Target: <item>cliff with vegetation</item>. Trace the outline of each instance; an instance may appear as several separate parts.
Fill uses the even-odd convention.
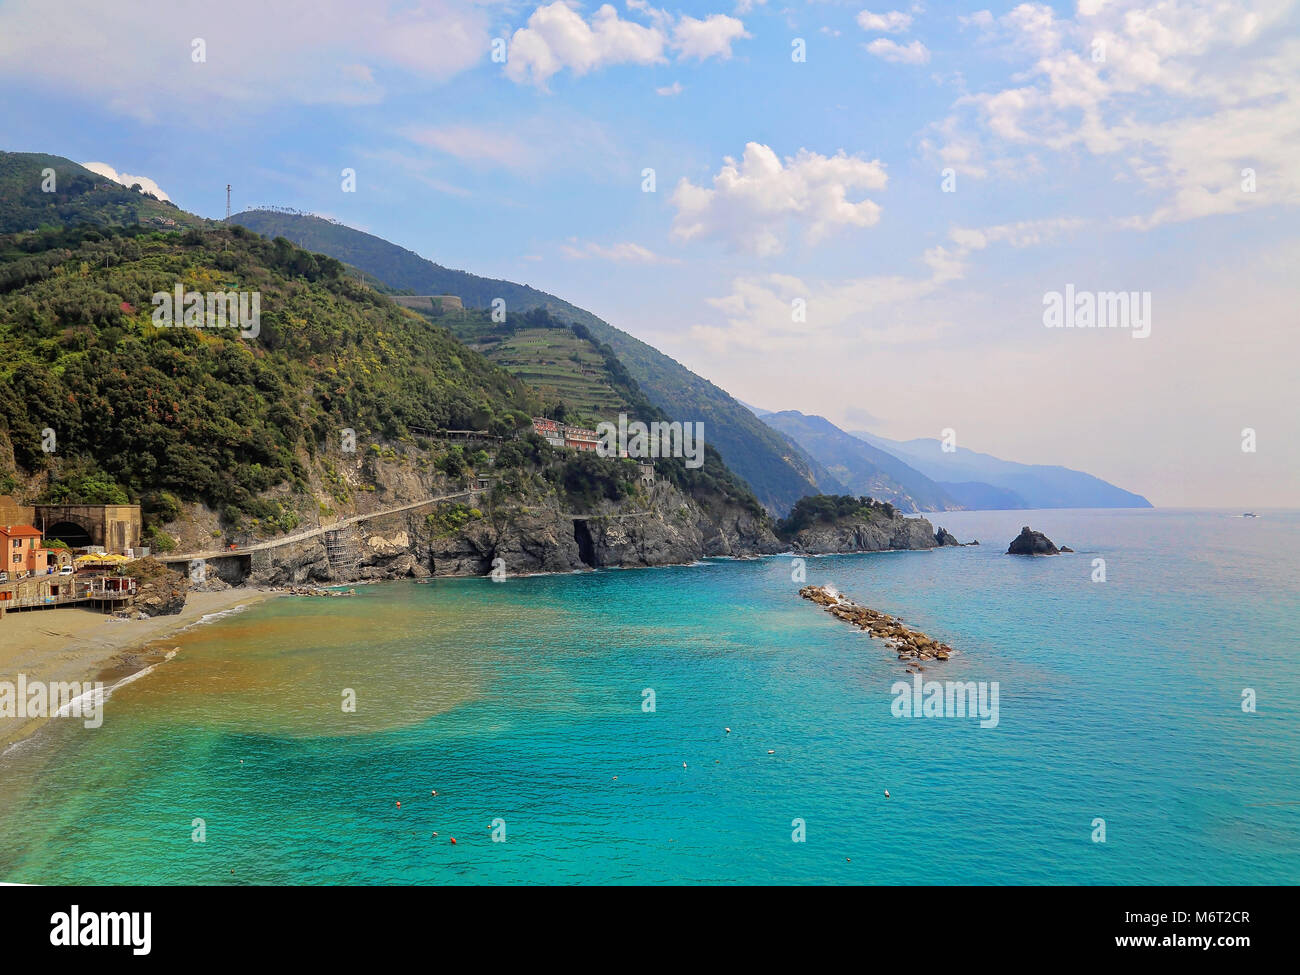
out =
[[[945,532],[936,530],[926,518],[907,518],[890,502],[864,497],[821,495],[800,499],[788,516],[777,524],[777,534],[795,552],[807,554],[834,554],[899,550],[923,550],[957,543]]]
[[[656,349],[565,300],[532,287],[444,267],[381,238],[314,216],[256,209],[234,215],[231,220],[269,236],[283,236],[301,245],[333,256],[368,273],[393,288],[413,294],[454,294],[469,308],[487,309],[495,298],[503,299],[511,313],[541,308],[560,321],[582,325],[596,341],[611,348],[649,401],[673,420],[703,422],[709,442],[768,510],[781,514],[805,494],[841,487],[782,434],[766,425],[728,393]]]
[[[140,501],[145,510],[147,542],[160,554],[206,552],[273,541],[390,508],[465,492],[486,477],[492,488],[472,498],[379,518],[349,533],[358,550],[346,569],[329,564],[320,535],[260,557],[253,574],[267,581],[484,571],[499,557],[516,572],[689,561],[705,554],[746,554],[776,547],[770,525],[757,500],[711,449],[699,469],[679,459],[658,459],[654,487],[641,485],[636,463],[554,450],[528,433],[531,415],[572,410],[554,389],[544,394],[459,341],[450,331],[407,310],[358,281],[340,261],[232,226],[193,219],[190,229],[163,229],[132,210],[99,207],[100,197],[87,191],[52,213],[67,226],[41,227],[52,214],[39,198],[6,213],[23,228],[0,237],[0,452],[0,485],[27,500]],[[261,313],[255,336],[208,325],[159,327],[152,298],[179,285],[201,293],[257,293]],[[15,170],[14,154],[2,154],[6,179],[27,186],[51,157],[29,157]],[[663,418],[630,380],[618,392],[644,421]],[[447,430],[483,431],[474,443],[456,443]],[[603,362],[607,351],[572,331]]]

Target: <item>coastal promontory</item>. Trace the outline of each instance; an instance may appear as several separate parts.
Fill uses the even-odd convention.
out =
[[[926,518],[907,518],[890,503],[863,497],[818,495],[802,498],[777,526],[777,535],[788,543],[793,551],[804,554],[840,554],[897,550],[930,549],[959,543],[947,533],[939,534]]]

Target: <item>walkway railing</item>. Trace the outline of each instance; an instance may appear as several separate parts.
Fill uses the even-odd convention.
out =
[[[331,532],[361,522],[458,498],[469,498],[481,493],[473,489],[430,498],[344,519],[306,531],[291,535],[243,546],[197,553],[169,555],[157,555],[158,560],[168,563],[185,562],[193,560],[204,560],[249,554],[315,538],[326,532]]]

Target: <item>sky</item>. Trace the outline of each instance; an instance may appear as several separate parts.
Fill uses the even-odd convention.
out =
[[[444,265],[530,284],[569,300],[653,345],[751,405],[821,414],[842,427],[899,439],[953,434],[956,444],[1014,460],[1082,468],[1165,506],[1300,507],[1300,339],[1300,4],[1278,0],[1083,0],[1077,4],[905,4],[712,0],[684,5],[344,0],[136,0],[126,9],[89,1],[0,0],[0,148],[58,154],[144,184],[202,216],[222,217],[229,182],[235,210],[270,204],[314,212],[381,236]],[[1106,294],[1133,293],[1150,317],[1106,328],[1046,327],[1049,310],[1068,293],[1078,308],[1120,309]]]

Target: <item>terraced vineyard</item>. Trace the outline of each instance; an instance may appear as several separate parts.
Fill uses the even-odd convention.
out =
[[[628,404],[607,379],[605,360],[592,344],[567,329],[536,328],[522,330],[496,344],[476,346],[485,356],[536,389],[548,400],[561,399],[592,419],[614,419],[619,412],[628,412]]]
[[[645,411],[646,405],[633,382],[611,351],[592,340],[581,327],[574,328],[539,309],[512,316],[508,323],[494,323],[486,311],[474,309],[435,309],[402,295],[394,298],[454,334],[458,339],[538,392],[547,403],[565,403],[568,422],[587,422],[593,426],[601,420],[616,421],[619,412],[635,416]]]

